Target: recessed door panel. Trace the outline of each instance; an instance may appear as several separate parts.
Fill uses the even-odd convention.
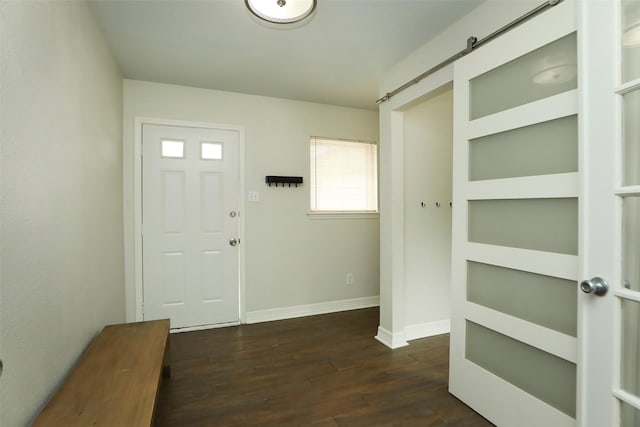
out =
[[[224,215],[223,217],[224,204],[219,202],[224,199],[224,175],[221,173],[206,172],[201,174],[201,193],[200,197],[202,213],[201,211],[202,229],[204,232],[219,233],[224,231]]]
[[[222,300],[224,297],[223,287],[225,272],[224,259],[224,255],[222,251],[203,251],[202,256],[203,273],[200,284],[202,293],[202,298],[203,302],[216,302]]]
[[[163,255],[162,269],[163,287],[163,305],[171,305],[184,304],[185,301],[184,294],[186,287],[186,270],[184,253],[180,252],[165,252]]]
[[[472,322],[467,322],[466,341],[466,355],[467,359],[541,400],[570,416],[575,418],[576,410],[576,365],[570,362]]]
[[[562,198],[554,199],[477,200],[469,201],[469,241],[473,242],[550,252],[577,255],[578,235],[578,226],[577,221],[578,207],[577,198]]]
[[[576,33],[571,33],[563,37],[471,79],[470,84],[470,107],[469,118],[472,120],[575,89],[577,85],[577,70]]]
[[[185,210],[186,206],[185,191],[185,179],[184,172],[180,171],[162,171],[162,178],[163,204],[162,214],[164,219],[164,233],[183,233],[185,230]]]
[[[577,300],[576,295],[577,285],[574,281],[481,263],[468,261],[467,266],[467,297],[470,301],[515,317],[576,337],[577,333]],[[553,294],[553,298],[548,297]]]
[[[578,168],[578,153],[577,115],[572,115],[565,117],[477,138],[471,140],[469,150],[469,179],[472,181],[577,172]]]

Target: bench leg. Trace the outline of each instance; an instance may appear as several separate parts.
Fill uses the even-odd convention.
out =
[[[162,378],[169,378],[171,377],[170,354],[170,334],[168,334],[167,337],[166,346],[164,355],[163,359]]]
[[[167,364],[163,366],[162,373],[162,377],[165,378],[170,378],[171,376],[171,368],[169,364]]]

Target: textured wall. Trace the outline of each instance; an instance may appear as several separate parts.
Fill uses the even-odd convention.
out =
[[[1,1],[1,119],[1,253],[0,351],[5,370],[0,380],[0,425],[10,427],[26,425],[35,416],[92,338],[105,324],[124,321],[124,296],[122,232],[122,166],[121,143],[122,80],[119,71],[84,2],[61,2]]]

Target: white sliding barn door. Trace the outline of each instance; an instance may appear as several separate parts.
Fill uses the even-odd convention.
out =
[[[454,74],[454,182],[451,358],[450,363],[450,391],[498,426],[576,426],[577,405],[579,241],[579,175],[577,49],[575,3],[566,1],[502,36],[456,63]]]

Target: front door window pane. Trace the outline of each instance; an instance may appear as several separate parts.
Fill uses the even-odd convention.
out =
[[[176,140],[161,140],[161,153],[162,157],[167,158],[184,158],[184,141]]]

